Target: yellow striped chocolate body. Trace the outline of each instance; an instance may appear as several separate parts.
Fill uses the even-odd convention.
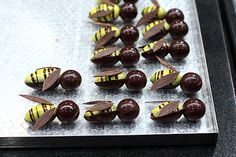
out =
[[[162,38],[167,34],[169,29],[170,29],[170,25],[165,21],[167,20],[157,20],[153,22],[152,22],[145,26],[145,28],[143,30],[143,35],[152,28],[157,25],[161,22],[164,22],[163,29],[162,27],[161,31],[156,34],[153,38],[156,38],[154,39],[158,40]]]
[[[112,6],[105,4],[100,4],[100,5],[96,7],[89,12],[89,16],[93,15],[94,14],[101,11],[111,11],[113,12],[109,14],[104,16],[93,18],[91,18],[95,21],[102,22],[111,22],[117,19],[120,13],[120,7],[117,5],[116,4]]]
[[[176,71],[172,70],[160,70],[162,71],[155,72],[151,77],[150,81],[153,83],[154,83],[161,78],[169,74],[176,73]],[[172,82],[172,83],[165,87],[163,88],[167,89],[171,89],[175,88],[179,85],[182,78],[183,77],[179,74],[176,78],[176,80]]]
[[[147,6],[149,7],[145,7],[142,11],[142,15],[145,15],[155,10],[157,10],[157,12],[156,19],[161,20],[163,20],[166,15],[167,12],[166,11],[164,8],[159,8],[155,6]]]
[[[113,103],[112,107],[105,110],[97,111],[86,111],[84,114],[84,118],[88,121],[92,123],[107,123],[112,121],[116,116],[116,107]]]
[[[95,77],[95,84],[101,88],[104,89],[109,89],[109,90],[113,89],[117,89],[123,86],[125,82],[125,78],[126,76],[124,72],[118,74],[117,75],[109,76]]]
[[[24,121],[25,120],[27,122],[31,123],[35,123],[44,113],[53,108],[55,108],[55,106],[51,104],[39,104],[35,106],[30,109],[25,115]]]
[[[154,52],[153,50],[154,46],[158,41],[153,41],[155,42],[152,42],[146,45],[141,49],[142,51],[141,50],[141,55],[145,58],[149,59],[150,60],[156,60],[156,56],[163,58],[169,53],[169,46],[170,46],[165,40],[163,43],[161,47],[158,51]]]
[[[105,48],[98,50],[94,52],[93,53],[91,59],[91,61],[95,64],[103,66],[108,66],[116,64],[119,60],[119,56],[120,52],[119,50],[114,51],[114,52],[107,56],[105,56],[101,58],[94,58],[95,54],[97,54],[107,49],[108,48]]]
[[[37,70],[33,73],[32,73],[25,78],[25,83],[26,85],[35,89],[41,90],[44,82],[49,75],[53,72],[57,70],[59,68],[51,67],[44,67],[46,68],[42,68]],[[57,83],[52,87],[55,87],[59,84]]]
[[[176,110],[175,110],[171,113],[167,115],[163,116],[159,116],[160,114],[160,112],[162,109],[172,103],[169,100],[168,102],[164,102],[160,104],[155,108],[151,111],[151,114],[150,118],[154,120],[156,120],[162,122],[170,122],[175,121],[181,117],[183,108],[183,104],[179,104]]]
[[[120,29],[114,26],[111,27],[104,27],[102,28],[93,35],[92,40],[93,41],[96,43],[107,33],[112,32],[110,31],[115,31],[114,37],[106,44],[111,44],[117,41],[120,35]]]

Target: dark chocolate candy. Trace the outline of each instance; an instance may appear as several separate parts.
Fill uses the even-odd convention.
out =
[[[135,100],[131,99],[122,99],[124,100],[120,101],[117,107],[117,114],[119,118],[123,121],[132,121],[138,117],[140,110],[138,103]]]
[[[170,55],[176,60],[182,60],[187,57],[190,51],[190,48],[187,42],[181,39],[177,40],[175,40],[171,43],[170,48]]]
[[[125,66],[133,66],[138,63],[139,59],[140,59],[140,55],[138,49],[137,49],[134,47],[130,45],[126,45],[125,47],[121,49],[120,54],[120,59],[121,63]]]
[[[177,39],[182,38],[187,34],[189,29],[188,26],[184,21],[180,20],[177,20],[173,21],[170,25],[170,33],[174,39]]]
[[[73,70],[69,70],[65,71],[61,76],[60,79],[60,83],[63,89],[64,88],[66,90],[73,90],[80,86],[81,82],[82,82],[82,78],[80,74],[77,71]]]
[[[76,121],[79,115],[80,111],[80,110],[78,106],[75,102],[68,100],[66,100],[62,102],[58,105],[56,112],[57,118],[63,123],[70,123],[75,121],[75,119]]]
[[[126,81],[125,83],[128,89],[135,91],[143,89],[146,85],[147,81],[146,75],[141,71],[137,70],[131,70],[126,76]]]
[[[183,21],[184,20],[184,16],[183,12],[179,9],[175,8],[171,9],[167,12],[167,13],[165,17],[166,21],[169,23],[171,23],[176,20],[182,20]]]
[[[127,25],[125,26],[121,29],[120,38],[124,43],[128,45],[133,44],[139,39],[139,30],[137,29],[138,28],[132,25]]]
[[[186,73],[182,78],[180,84],[180,86],[184,93],[189,94],[194,94],[196,93],[201,89],[202,85],[202,81],[201,77],[197,74],[192,72],[188,73]]]
[[[195,122],[196,121],[200,120],[205,114],[205,109],[206,111],[205,105],[201,100],[194,98],[190,98],[186,100],[183,106],[184,112],[184,114],[183,112],[185,118],[189,121]]]
[[[131,21],[137,16],[137,10],[136,6],[132,3],[124,3],[120,8],[120,15],[122,19],[126,22]]]

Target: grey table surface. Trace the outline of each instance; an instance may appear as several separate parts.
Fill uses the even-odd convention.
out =
[[[214,98],[217,117],[220,132],[216,146],[199,146],[157,147],[140,147],[110,148],[75,148],[59,149],[55,148],[51,149],[0,149],[0,156],[54,156],[98,156],[116,156],[120,157],[127,156],[182,156],[196,156],[200,157],[211,156],[222,156],[227,157],[236,156],[236,124],[236,111],[234,91],[232,83],[231,71],[230,69],[227,48],[225,42],[219,10],[219,5],[217,0],[197,0],[197,4],[201,26],[206,53],[212,89]]]

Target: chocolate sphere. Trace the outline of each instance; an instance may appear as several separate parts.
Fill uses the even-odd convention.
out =
[[[193,122],[197,121],[202,118],[205,114],[205,104],[200,100],[195,98],[191,98],[186,100],[183,106],[184,112],[184,116],[188,121],[192,121]]]
[[[180,84],[180,86],[184,93],[189,94],[194,94],[196,93],[201,89],[202,85],[202,80],[200,76],[198,74],[190,72],[191,73],[186,73],[182,78]]]
[[[176,39],[184,37],[188,32],[189,28],[188,30],[188,26],[184,21],[180,20],[176,20],[172,22],[170,26],[170,33],[172,36],[172,37]]]
[[[126,46],[125,47],[121,49],[120,54],[120,59],[121,63],[125,66],[132,66],[138,63],[139,59],[140,59],[140,55],[138,49],[135,48],[135,47],[128,45]]]
[[[184,15],[182,11],[176,8],[172,8],[174,9],[170,9],[167,13],[165,17],[166,21],[169,23],[171,23],[176,20],[182,20],[183,22],[184,18]]]
[[[73,90],[77,88],[79,86],[80,86],[82,80],[81,76],[77,71],[73,70],[69,70],[65,71],[61,76],[60,79],[60,83],[62,87],[66,90]]]
[[[171,43],[170,50],[170,55],[176,60],[182,60],[188,56],[190,49],[190,47],[189,47],[188,43],[183,40],[179,39],[180,40],[175,40]]]
[[[125,3],[129,2],[130,3],[135,3],[139,0],[124,0]]]
[[[139,106],[137,102],[131,99],[122,99],[124,100],[120,101],[117,107],[117,114],[119,118],[123,121],[133,121],[139,114],[139,110],[140,112]]]
[[[125,44],[130,45],[137,41],[139,37],[139,32],[137,28],[135,26],[131,25],[127,25],[125,26],[121,29],[120,38]]]
[[[79,109],[78,105],[74,102],[69,100],[66,100],[62,102],[58,105],[56,112],[57,118],[63,123],[69,123],[73,122],[78,118],[80,110]]]
[[[147,81],[146,75],[141,71],[137,70],[131,70],[126,76],[126,83],[125,83],[128,89],[136,91],[139,90],[143,89],[146,85]]]
[[[122,19],[126,22],[131,21],[137,16],[137,10],[136,6],[132,3],[124,3],[120,8],[120,15]]]

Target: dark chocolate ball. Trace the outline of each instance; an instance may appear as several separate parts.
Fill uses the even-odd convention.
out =
[[[188,26],[184,21],[180,20],[176,20],[172,22],[170,26],[170,33],[174,39],[182,38],[183,37],[187,34],[189,29],[188,30]]]
[[[138,63],[138,62],[140,58],[140,54],[137,48],[136,48],[132,46],[129,45],[125,46],[125,47],[121,49],[120,54],[120,59],[121,63],[125,66],[132,66]]]
[[[138,27],[136,27],[132,25],[127,25],[125,26],[121,29],[120,38],[125,44],[130,45],[137,41],[139,37],[139,32],[137,28]]]
[[[139,0],[124,0],[125,3],[129,2],[130,3],[135,3]]]
[[[137,10],[136,6],[132,3],[124,3],[120,8],[120,15],[122,19],[126,22],[131,21],[137,16]]]
[[[167,13],[165,17],[166,21],[169,23],[171,23],[176,20],[184,20],[184,15],[182,11],[176,8],[172,8],[174,9],[170,9]]]
[[[126,76],[126,83],[125,83],[128,89],[136,91],[139,90],[143,89],[146,85],[147,81],[146,75],[141,71],[137,70],[131,70]]]
[[[79,86],[80,86],[82,80],[81,76],[77,71],[73,70],[69,70],[65,71],[61,76],[60,79],[60,83],[62,87],[66,90],[73,90],[77,88]]]
[[[197,74],[192,72],[188,73],[186,73],[182,78],[180,84],[180,86],[184,93],[189,94],[194,94],[196,93],[201,89],[202,85],[202,81],[201,77]]]
[[[73,122],[78,118],[80,111],[78,106],[75,102],[68,100],[66,100],[62,102],[58,105],[56,112],[57,118],[63,123],[69,123]]]
[[[189,47],[188,43],[183,40],[179,39],[180,40],[175,40],[171,43],[170,50],[170,55],[176,60],[182,60],[187,57],[190,51],[190,47]]]
[[[131,99],[122,99],[124,100],[120,101],[117,107],[117,114],[119,118],[123,121],[133,121],[139,114],[140,110],[139,106],[137,102]]]
[[[186,100],[183,106],[184,112],[184,116],[188,121],[192,121],[193,122],[197,121],[202,118],[205,114],[205,104],[200,100],[195,98],[191,98]]]

